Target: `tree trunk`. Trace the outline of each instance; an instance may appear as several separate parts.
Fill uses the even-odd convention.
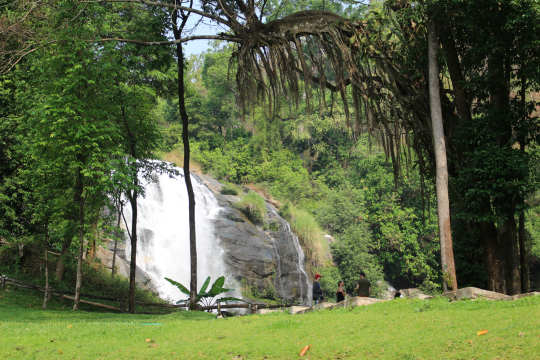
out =
[[[434,19],[428,19],[428,45],[429,67],[429,83],[430,105],[435,149],[436,165],[436,185],[438,218],[441,255],[441,261],[443,276],[443,288],[446,293],[450,288],[457,291],[457,281],[455,268],[451,234],[450,215],[448,188],[448,174],[444,133],[439,86],[439,74],[437,62],[437,40]]]
[[[182,44],[177,44],[176,49],[178,64],[178,86],[179,108],[182,124],[183,131],[182,136],[184,151],[184,163],[183,165],[185,182],[188,194],[190,245],[191,274],[190,289],[190,310],[196,310],[197,302],[197,261],[196,240],[195,217],[195,198],[190,176],[189,165],[190,161],[189,126],[189,120],[184,101],[185,92],[184,83],[184,58]],[[178,28],[174,25],[173,32],[176,40],[180,39],[183,28],[187,20],[188,15],[182,15],[182,23]],[[173,13],[173,23],[176,24],[178,19],[177,15],[178,11]]]
[[[135,166],[134,172],[133,185],[134,190],[127,193],[132,211],[132,215],[131,234],[129,234],[129,229],[127,229],[130,240],[131,248],[129,286],[128,302],[129,304],[129,312],[135,315],[135,301],[136,279],[136,269],[137,247],[137,228],[138,206],[138,193],[137,189],[139,185],[138,176],[138,168]],[[128,124],[125,112],[125,108],[122,103],[121,110],[121,114],[130,142],[130,151],[133,159],[137,159],[137,148],[136,139],[134,135],[131,131]]]
[[[44,298],[43,307],[42,305],[43,310],[46,310],[47,304],[49,297],[49,287],[48,260],[47,241],[48,243],[47,238],[46,236],[45,251],[45,275],[46,279],[45,294]]]
[[[455,96],[456,109],[461,122],[467,122],[472,119],[468,92],[463,85],[465,81],[462,71],[452,31],[442,21],[439,25],[441,37],[441,44],[447,56],[447,60],[446,62],[451,80]]]
[[[527,254],[526,241],[525,218],[525,213],[521,213],[519,216],[519,250],[520,254],[521,286],[521,293],[529,293],[529,283],[530,285]]]
[[[65,260],[69,252],[74,234],[74,228],[71,222],[68,229],[67,234],[63,242],[56,268],[55,272],[55,276],[58,281],[61,281],[65,270]],[[69,220],[75,222],[78,216],[72,216],[74,217]],[[74,203],[78,203],[78,201],[75,195]]]
[[[78,310],[79,308],[80,293],[82,278],[82,265],[84,249],[84,200],[82,195],[84,190],[82,176],[82,159],[79,158],[78,172],[77,177],[76,191],[76,195],[78,199],[79,209],[79,249],[77,270],[76,279],[76,284],[74,305],[73,310]]]
[[[138,217],[137,200],[138,194],[136,190],[134,190],[132,195],[130,195],[130,202],[132,210],[131,250],[130,269],[129,299],[129,312],[135,315],[135,300],[136,278],[136,264],[137,242],[137,215]],[[138,184],[138,180],[137,177],[134,181],[136,187]]]
[[[526,241],[525,218],[525,214],[523,211],[519,216],[519,249],[520,255],[521,285],[521,289],[522,293],[528,293],[530,285]],[[526,89],[527,81],[523,74],[521,76],[521,91],[520,89],[521,104],[524,112],[524,116],[523,121],[525,122],[529,119],[525,111],[526,103]],[[524,152],[525,150],[525,140],[523,137],[520,141],[520,150]]]
[[[480,224],[481,241],[483,246],[484,262],[486,268],[488,283],[488,290],[500,293],[506,293],[506,289],[505,280],[503,274],[500,251],[497,234],[497,230],[493,222],[485,222]]]
[[[519,262],[520,260],[518,250],[517,228],[514,216],[514,212],[510,212],[503,221],[502,225],[499,228],[499,242],[501,249],[502,260],[504,265],[504,272],[507,290],[507,295],[516,295],[521,293],[521,284]]]
[[[114,279],[115,269],[115,261],[117,249],[118,238],[119,234],[117,230],[115,236],[115,241],[113,253],[112,265],[111,278]],[[124,205],[120,204],[120,208],[118,214],[117,228],[119,228],[120,223],[123,209],[122,210],[123,206]]]

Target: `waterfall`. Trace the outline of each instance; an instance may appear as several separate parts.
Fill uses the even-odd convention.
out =
[[[294,282],[298,284],[297,291],[297,296],[300,300],[302,304],[310,305],[312,300],[312,290],[307,273],[306,273],[304,264],[305,256],[300,244],[298,237],[292,232],[290,225],[285,219],[281,218],[273,207],[267,205],[267,209],[271,212],[273,216],[277,218],[285,230],[283,232],[284,240],[292,244],[295,251],[283,254],[283,256],[278,256],[279,262],[286,260],[293,263],[295,266],[295,270],[287,275],[290,277],[295,277]],[[276,287],[280,286],[283,288],[282,283],[283,281],[279,275],[276,280]],[[278,269],[282,266],[279,264]]]
[[[165,276],[182,284],[189,289],[190,283],[190,256],[189,233],[188,198],[186,186],[183,177],[170,178],[166,175],[159,175],[156,181],[146,186],[146,197],[138,199],[138,238],[137,265],[154,277],[152,280],[159,290],[161,296],[175,301],[187,298],[179,289],[166,281]],[[199,290],[207,276],[211,276],[211,283],[221,276],[225,276],[231,286],[231,279],[227,276],[223,259],[223,251],[219,245],[219,239],[215,237],[212,220],[216,217],[221,209],[214,196],[209,189],[192,176],[192,180],[195,197],[196,207],[197,269]],[[129,206],[124,208],[127,223],[131,226],[131,210]],[[131,249],[128,242],[126,249],[126,257],[130,259]],[[182,175],[184,169],[177,169]]]
[[[304,255],[296,235],[291,232],[290,225],[278,215],[274,208],[268,205],[269,217],[281,224],[281,230],[276,232],[266,232],[242,220],[233,221],[229,220],[243,215],[230,207],[227,198],[219,193],[220,183],[208,177],[191,175],[196,205],[197,272],[199,289],[209,275],[212,283],[220,276],[225,276],[226,280],[225,287],[236,290],[224,296],[240,297],[240,280],[244,278],[254,279],[260,286],[265,281],[262,274],[267,267],[275,264],[275,286],[278,296],[285,299],[296,300],[308,305],[311,301],[311,289],[309,280],[304,267]],[[174,301],[187,298],[179,289],[166,281],[165,277],[175,280],[189,289],[190,281],[190,259],[188,197],[183,177],[170,178],[166,175],[158,175],[156,181],[147,185],[145,198],[138,198],[138,230],[137,265],[152,277],[151,281],[158,289],[162,298]],[[131,226],[131,208],[126,206],[124,212],[128,226]],[[130,258],[131,248],[126,241],[126,259]],[[215,186],[208,184],[209,178]],[[183,169],[177,169],[182,175]],[[268,274],[263,276],[268,279]]]

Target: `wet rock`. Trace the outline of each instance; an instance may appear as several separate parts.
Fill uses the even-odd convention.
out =
[[[277,212],[271,204],[266,203],[267,213],[265,223],[274,224],[272,228],[277,231],[265,230],[260,226],[253,224],[239,211],[230,206],[241,199],[237,196],[220,194],[222,184],[215,180],[204,175],[196,174],[199,179],[213,192],[222,210],[213,222],[215,231],[220,240],[220,244],[225,252],[224,259],[228,270],[238,282],[245,278],[248,284],[257,286],[260,293],[271,297],[273,293],[277,297],[293,302],[299,302],[303,304],[310,304],[311,285],[304,269],[304,256],[297,238],[290,230],[290,226]]]

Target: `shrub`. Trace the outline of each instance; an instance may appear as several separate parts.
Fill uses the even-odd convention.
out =
[[[336,237],[336,242],[332,244],[332,254],[342,276],[342,280],[345,282],[347,291],[354,294],[356,283],[359,278],[359,272],[364,270],[367,279],[371,282],[372,292],[372,297],[377,297],[385,290],[383,274],[381,269],[373,255],[369,253],[369,246],[372,234],[365,225],[358,225],[349,228],[342,234]]]
[[[266,205],[265,201],[258,193],[251,191],[246,195],[238,202],[233,204],[232,207],[236,209],[241,211],[249,220],[256,224],[260,224],[263,223],[266,212]]]
[[[223,195],[231,195],[238,196],[239,191],[238,190],[237,188],[231,185],[224,185],[221,190],[220,193]]]
[[[419,287],[419,288],[424,294],[434,296],[439,295],[442,293],[441,289],[441,285],[438,284],[433,282],[428,276]]]
[[[269,227],[270,231],[278,231],[280,230],[280,226],[278,222],[271,222],[270,224],[269,222]]]

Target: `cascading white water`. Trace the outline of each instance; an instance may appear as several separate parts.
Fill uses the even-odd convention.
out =
[[[309,282],[309,278],[305,270],[304,264],[305,256],[300,244],[299,240],[297,235],[293,233],[290,224],[283,218],[279,217],[282,224],[286,229],[285,233],[288,234],[288,239],[293,245],[296,252],[292,254],[288,254],[289,258],[297,265],[296,271],[298,276],[298,282],[300,285],[303,281],[308,285],[307,287],[299,286],[299,298],[301,301],[301,303],[309,305],[311,304],[312,290]],[[277,212],[274,208],[270,207],[269,206],[269,210],[277,216],[279,216]],[[277,283],[276,287],[280,285]],[[276,278],[279,280],[279,277]]]
[[[156,182],[149,184],[146,189],[146,197],[138,199],[138,235],[137,265],[154,277],[153,282],[158,287],[161,297],[172,300],[178,300],[187,298],[181,291],[163,278],[167,277],[182,284],[189,289],[190,281],[190,262],[188,197],[185,182],[182,177],[170,178],[166,175],[160,175]],[[196,229],[198,264],[197,268],[198,278],[198,288],[200,288],[207,277],[211,275],[211,283],[221,276],[226,276],[228,286],[235,284],[227,275],[223,259],[223,251],[219,245],[219,240],[215,235],[212,221],[218,214],[221,209],[214,196],[208,188],[192,176],[196,205]],[[127,224],[131,225],[131,210],[128,206],[124,208]],[[126,258],[130,258],[131,248],[128,244],[126,248]],[[227,296],[238,296],[239,294],[228,293]],[[182,175],[184,169],[177,169]]]

